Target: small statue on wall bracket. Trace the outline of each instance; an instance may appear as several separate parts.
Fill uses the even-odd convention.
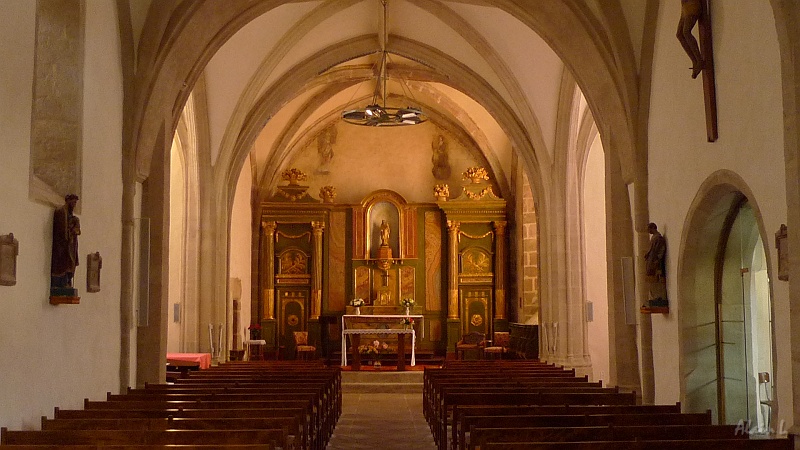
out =
[[[79,264],[78,249],[78,237],[81,233],[80,219],[73,213],[79,197],[74,194],[66,194],[65,199],[65,204],[54,211],[53,220],[52,252],[51,259],[51,285],[50,289],[51,303],[57,304],[64,303],[78,303],[77,289],[73,288],[73,280],[76,268]]]
[[[7,235],[0,235],[0,286],[12,286],[16,285],[16,272],[17,258],[19,247],[19,242],[14,236],[12,232]]]
[[[658,230],[657,225],[652,222],[648,224],[648,232],[650,235],[650,247],[645,256],[645,269],[648,288],[648,301],[645,308],[668,308],[668,302],[666,288],[665,263],[666,249],[666,240]]]
[[[87,292],[94,293],[100,291],[100,273],[102,266],[102,258],[99,252],[87,254]]]

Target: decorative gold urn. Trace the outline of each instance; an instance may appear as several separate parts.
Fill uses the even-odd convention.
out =
[[[327,186],[323,186],[320,190],[319,194],[324,203],[333,203],[335,198],[337,194],[335,187],[329,185]]]
[[[434,195],[437,201],[445,201],[450,197],[449,186],[446,184],[438,184],[434,186]]]

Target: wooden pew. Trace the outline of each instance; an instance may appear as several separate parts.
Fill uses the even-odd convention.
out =
[[[457,427],[454,424],[454,430],[457,428],[458,434],[454,439],[457,448],[461,449],[472,448],[471,441],[471,435],[467,438],[467,430],[474,428],[488,429],[495,428],[565,427],[606,427],[654,425],[711,425],[711,413],[643,413],[633,414],[606,414],[584,415],[524,415],[520,414],[510,415],[462,415]]]
[[[739,439],[746,440],[748,436],[742,433],[736,433],[737,427],[733,425],[645,425],[641,426],[600,426],[578,427],[551,427],[521,428],[514,427],[500,428],[482,428],[473,426],[470,430],[469,450],[484,450],[487,442],[497,443],[522,441],[539,442],[621,441],[654,440]]]
[[[559,442],[517,442],[487,443],[482,450],[618,450],[622,449],[629,450],[794,450],[794,439],[792,434],[788,438],[766,439],[711,439],[689,440],[641,440],[617,441]]]
[[[598,405],[519,406],[497,405],[458,405],[453,408],[451,432],[451,438],[453,443],[463,443],[465,439],[466,428],[462,425],[465,419],[474,416],[508,416],[521,415],[532,416],[536,415],[547,416],[602,415],[613,415],[624,416],[640,414],[651,415],[670,415],[681,414],[680,402],[673,405],[624,405],[620,406]],[[702,423],[711,424],[711,415],[708,411],[700,415],[705,417]]]
[[[4,427],[0,433],[0,445],[27,444],[68,445],[80,444],[99,445],[165,445],[169,444],[192,445],[262,444],[274,447],[285,447],[288,434],[287,429],[229,430],[62,430],[28,431],[9,431]]]
[[[503,392],[487,395],[479,391],[469,392],[444,393],[442,403],[434,414],[434,440],[440,450],[446,449],[448,440],[447,431],[447,424],[448,414],[452,407],[459,405],[515,405],[519,406],[532,405],[566,405],[570,404],[583,405],[634,405],[636,401],[635,393],[619,393],[561,392],[554,393],[540,392],[535,393],[515,392]]]

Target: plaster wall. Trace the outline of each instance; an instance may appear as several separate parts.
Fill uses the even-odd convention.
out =
[[[287,166],[300,169],[309,176],[303,184],[311,186],[308,192],[312,197],[319,199],[319,187],[332,184],[337,190],[336,203],[357,203],[374,191],[380,189],[390,189],[400,194],[409,202],[434,202],[433,188],[435,184],[448,183],[452,199],[461,195],[462,173],[469,167],[478,165],[489,169],[488,164],[477,155],[477,150],[467,147],[453,135],[429,123],[409,127],[385,128],[364,127],[339,122],[336,142],[333,146],[333,156],[330,162],[328,173],[320,173],[320,157],[317,150],[316,140],[312,140]],[[432,145],[439,133],[445,135],[451,175],[447,180],[437,180],[432,173]],[[501,196],[499,189],[495,188],[494,192]],[[490,174],[493,183],[495,178]]]
[[[244,163],[243,168],[237,183],[231,215],[230,242],[230,278],[240,278],[242,285],[240,304],[239,330],[231,330],[235,333],[238,331],[243,339],[248,338],[243,330],[250,324],[251,312],[251,266],[252,218],[250,202],[252,185],[251,166],[249,155]]]
[[[667,268],[670,315],[653,315],[653,355],[655,374],[655,402],[668,403],[681,400],[679,330],[681,299],[676,297],[679,247],[689,208],[704,180],[717,170],[727,169],[741,176],[754,195],[751,201],[758,206],[766,232],[765,242],[772,242],[771,233],[786,221],[786,199],[784,178],[783,117],[780,78],[780,58],[772,8],[766,0],[742,2],[715,2],[712,9],[719,127],[719,138],[714,144],[706,141],[702,80],[691,80],[688,57],[674,37],[680,3],[664,2],[660,7],[655,43],[650,116],[648,173],[650,220],[656,223],[668,241]],[[791,393],[788,286],[776,278],[777,259],[774,249],[768,246],[767,260],[772,274],[776,346],[776,386],[781,418],[791,422]]]
[[[107,391],[118,392],[120,347],[120,291],[121,191],[122,80],[115,3],[105,2],[85,2],[86,10],[82,150],[84,166],[79,214],[82,232],[79,241],[80,264],[74,280],[81,296],[80,305],[49,305],[48,298],[52,226],[52,207],[28,199],[28,177],[30,165],[30,131],[36,2],[17,0],[0,2],[0,15],[7,22],[0,29],[0,118],[0,153],[3,157],[0,172],[3,187],[0,191],[0,234],[13,233],[20,243],[16,286],[0,286],[0,367],[4,368],[0,385],[0,424],[11,429],[37,429],[42,415],[52,416],[53,407],[80,408],[84,398],[102,399]],[[103,259],[100,293],[86,293],[86,254],[99,251]]]
[[[177,139],[172,144],[170,163],[170,193],[169,266],[171,282],[168,289],[167,352],[176,352],[189,351],[184,347],[181,333],[184,309],[183,301],[185,288],[185,244],[186,190],[185,165]],[[176,304],[179,309],[179,314],[175,315]]]
[[[592,363],[592,375],[594,379],[608,382],[610,373],[609,364],[609,322],[607,280],[608,274],[606,256],[605,169],[603,149],[599,137],[594,142],[589,152],[585,167],[583,185],[583,223],[584,261],[586,284],[586,303],[591,302],[592,314],[592,321],[587,322],[588,347]]]

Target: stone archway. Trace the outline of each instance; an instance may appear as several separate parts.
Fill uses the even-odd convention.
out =
[[[677,299],[679,320],[681,401],[689,411],[696,412],[710,409],[715,420],[725,420],[724,402],[724,377],[721,344],[723,313],[722,279],[725,254],[732,227],[742,205],[746,204],[752,215],[755,230],[760,237],[761,242],[767,242],[763,219],[752,191],[739,175],[727,170],[719,170],[708,177],[701,186],[689,210],[682,231],[678,259],[678,286]],[[763,250],[766,255],[767,277],[771,278],[773,270],[769,264],[770,247],[765,244]],[[771,336],[770,352],[775,355],[774,336]],[[772,413],[778,415],[778,404],[772,406]],[[772,378],[775,385],[787,381]],[[770,282],[768,296],[772,296],[772,286]],[[774,311],[769,311],[770,318],[774,320]],[[770,371],[774,373],[774,364]]]
[[[248,3],[221,6],[213,2],[185,4],[176,1],[160,3],[152,12],[153,29],[147,28],[140,47],[140,69],[131,92],[135,94],[129,116],[130,136],[126,136],[136,156],[135,167],[125,169],[137,173],[140,179],[147,179],[148,195],[144,197],[145,208],[157,217],[163,217],[163,196],[158,196],[159,176],[150,181],[151,169],[164,161],[168,138],[177,125],[178,116],[191,90],[206,64],[226,40],[251,19],[285,2],[265,0],[255,5]],[[608,47],[597,42],[604,30],[588,30],[577,5],[539,1],[532,6],[520,0],[484,2],[503,10],[543,36],[570,68],[581,85],[593,110],[598,112],[599,127],[618,159],[621,179],[631,181],[634,177],[634,142],[630,102],[635,100],[625,94],[631,90],[623,86],[625,77],[620,74],[620,69],[609,65]],[[245,146],[238,146],[229,163],[214,175],[214,185],[204,198],[219,209],[203,209],[203,217],[215,223],[202,247],[214,256],[202,272],[214,290],[205,294],[212,298],[225,296],[227,281],[225,266],[229,238],[227,230],[235,180],[244,159]],[[506,115],[501,121],[518,151],[537,193],[547,192],[549,179],[543,179],[537,166],[536,153],[525,130],[520,127],[518,119],[499,98],[485,91],[483,101]],[[400,52],[445,64],[434,54],[426,54],[422,47],[416,48],[412,42],[400,43]],[[158,378],[160,346],[155,346],[151,370],[140,371],[140,382]],[[543,236],[556,235],[558,231],[546,229],[549,198],[544,194],[539,202]],[[133,212],[136,184],[127,179],[124,210]],[[480,93],[480,79],[465,79],[464,92]],[[543,263],[559,257],[555,250],[544,248],[541,253]],[[250,127],[257,128],[268,115],[251,115]],[[152,282],[159,286],[168,284],[162,273]],[[326,66],[319,61],[307,67],[318,72]],[[560,292],[544,288],[542,295],[558,296]],[[147,342],[159,342],[158,336],[149,336]],[[153,267],[157,269],[164,261],[156,260]],[[161,295],[155,295],[151,301],[160,301]],[[133,254],[129,247],[122,255]]]

